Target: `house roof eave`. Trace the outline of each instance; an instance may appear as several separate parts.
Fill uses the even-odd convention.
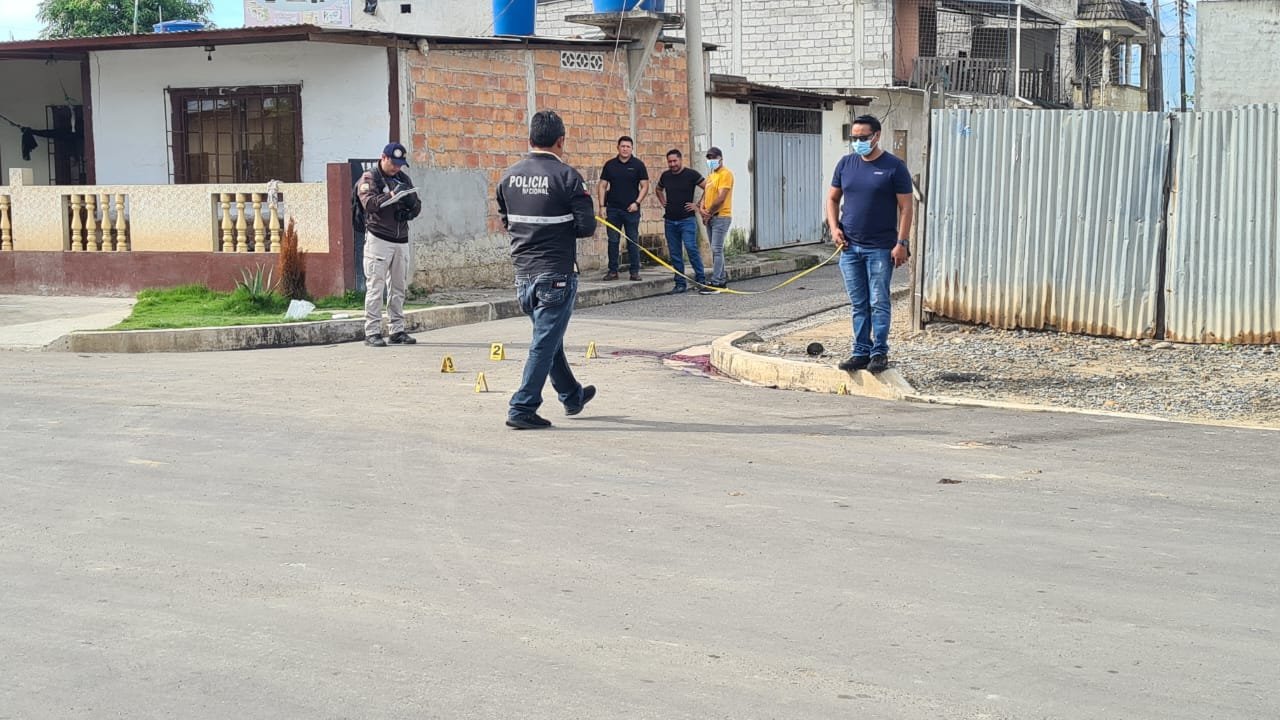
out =
[[[752,102],[814,108],[829,107],[841,102],[851,105],[870,105],[872,98],[860,96],[825,93],[815,91],[781,87],[752,82],[740,76],[712,74],[707,94],[712,97],[733,99],[743,102]]]
[[[212,45],[218,46],[288,42],[312,42],[387,47],[411,47],[421,39],[443,46],[518,46],[523,45],[598,46],[614,47],[615,41],[600,39],[574,39],[543,37],[514,38],[498,37],[460,37],[437,35],[400,34],[345,28],[329,28],[312,25],[281,25],[178,32],[31,40],[0,42],[0,59],[82,60],[91,52],[134,50]]]

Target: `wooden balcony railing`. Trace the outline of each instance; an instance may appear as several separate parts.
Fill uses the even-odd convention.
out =
[[[921,57],[915,59],[911,83],[913,87],[935,86],[947,92],[962,94],[995,95],[1010,95],[1012,88],[1010,82],[1011,64],[1003,60],[959,57]],[[1053,70],[1024,69],[1018,73],[1018,94],[1030,100],[1051,104],[1060,103],[1059,90]]]

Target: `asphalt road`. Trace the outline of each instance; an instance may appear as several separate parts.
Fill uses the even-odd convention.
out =
[[[576,419],[545,405],[555,429],[520,433],[502,427],[506,401],[518,377],[529,326],[521,318],[420,334],[418,346],[373,350],[359,344],[222,354],[108,356],[3,351],[0,387],[0,718],[1162,718],[1267,718],[1280,716],[1274,676],[1280,662],[1279,455],[1275,433],[1071,415],[925,406],[762,389],[685,374],[663,365],[657,357],[711,338],[830,307],[835,274],[771,296],[659,298],[582,311],[567,338],[581,378],[600,387],[600,396]],[[508,342],[509,361],[486,360],[493,341]],[[581,359],[588,341],[598,342],[600,360]],[[471,391],[478,370],[494,392]],[[446,353],[461,372],[437,372]]]

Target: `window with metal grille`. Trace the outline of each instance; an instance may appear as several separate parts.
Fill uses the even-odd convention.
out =
[[[180,184],[223,183],[259,183],[274,179],[286,182],[300,182],[302,139],[300,85],[169,89],[172,114],[169,135],[173,161],[173,183]]]
[[[756,130],[760,132],[792,133],[805,134],[821,134],[821,111],[765,106],[758,106]]]

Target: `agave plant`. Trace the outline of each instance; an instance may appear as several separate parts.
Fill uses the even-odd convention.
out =
[[[242,279],[236,283],[237,289],[243,289],[250,300],[258,302],[268,299],[275,286],[273,271],[260,264],[253,273],[248,269],[242,269],[241,273]]]

